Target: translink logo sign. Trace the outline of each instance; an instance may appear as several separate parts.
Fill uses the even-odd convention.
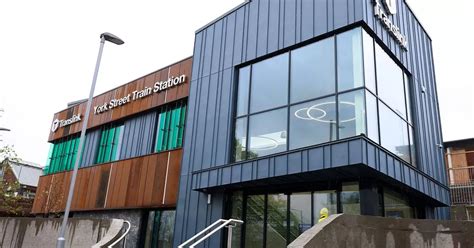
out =
[[[73,115],[71,118],[64,120],[55,119],[52,124],[51,129],[52,132],[56,132],[57,131],[59,127],[63,127],[68,126],[74,123],[81,121],[81,114],[76,114],[78,115]]]
[[[397,0],[383,0],[383,5],[384,5],[386,9],[389,14],[394,15],[397,13]]]

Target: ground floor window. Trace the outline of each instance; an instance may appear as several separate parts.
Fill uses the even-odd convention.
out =
[[[259,191],[237,191],[230,194],[228,208],[229,218],[243,220],[245,224],[234,227],[232,237],[232,247],[243,247],[247,248],[262,247],[272,248],[285,247],[307,230],[319,222],[321,209],[326,208],[330,215],[341,213],[356,215],[364,214],[398,218],[413,218],[417,216],[414,206],[414,200],[400,190],[379,183],[368,181],[349,181],[337,183],[331,186],[326,186],[321,190],[290,191],[280,192],[269,191],[265,192]]]
[[[149,211],[145,237],[145,247],[150,248],[172,248],[175,217],[175,210],[157,210],[153,211]]]
[[[359,188],[357,181],[346,185],[340,185],[337,189],[317,191],[292,192],[265,194],[249,194],[239,191],[232,194],[230,200],[230,218],[239,219],[244,220],[245,224],[234,229],[232,237],[232,247],[243,247],[247,248],[260,247],[269,247],[274,248],[285,247],[303,233],[319,221],[320,213],[321,209],[327,208],[330,215],[342,212],[346,212],[350,214],[360,214]]]

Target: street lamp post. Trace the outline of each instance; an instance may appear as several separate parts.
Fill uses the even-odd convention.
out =
[[[82,147],[84,142],[92,101],[101,60],[104,45],[106,40],[117,45],[121,45],[125,42],[118,37],[110,33],[104,33],[100,35],[100,46],[97,60],[89,96],[87,103],[86,111],[83,122],[78,149],[70,185],[69,190],[68,197],[65,210],[62,224],[57,242],[57,248],[64,248],[65,244],[65,232],[67,227],[67,223],[74,192],[74,188],[78,169],[81,156],[82,156]]]

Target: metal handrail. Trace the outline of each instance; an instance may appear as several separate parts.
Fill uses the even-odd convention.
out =
[[[114,242],[110,245],[109,244],[108,248],[113,248],[113,246],[114,246],[122,240],[129,232],[131,228],[131,223],[128,221],[124,220],[124,222],[128,224],[128,228],[127,229],[122,236],[121,236]],[[124,245],[125,247],[125,244]]]
[[[243,224],[243,221],[234,219],[224,220],[226,219],[220,219],[215,222],[206,228],[189,239],[177,247],[179,248],[183,248],[202,235],[213,228],[215,228],[197,241],[193,243],[189,246],[189,248],[193,248],[197,245],[199,244],[224,227],[228,227],[229,229],[228,241],[229,243],[232,237],[232,228],[236,226],[238,224]],[[217,225],[221,223],[223,223],[221,225],[217,226]]]

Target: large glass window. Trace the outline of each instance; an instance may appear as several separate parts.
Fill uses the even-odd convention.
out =
[[[239,72],[238,94],[238,95],[237,116],[247,115],[248,111],[248,102],[250,82],[250,66],[246,66],[248,67],[241,68]]]
[[[243,196],[241,191],[233,193],[231,199],[231,213],[230,217],[233,219],[242,220],[243,218]],[[233,228],[232,235],[232,247],[240,247],[241,245],[241,241],[242,225],[237,225]]]
[[[239,69],[239,76],[236,106],[233,161],[239,161],[268,155],[359,135],[364,135],[400,156],[409,163],[415,164],[414,128],[411,116],[410,91],[410,78],[380,46],[361,27],[351,30],[293,50]],[[394,140],[395,134],[389,129],[396,126],[400,141]],[[390,111],[400,118],[397,121]]]
[[[286,105],[288,102],[288,85],[289,55],[287,53],[262,61],[252,65],[251,79],[251,87],[250,112],[253,113]]]
[[[236,120],[235,126],[234,147],[235,161],[239,161],[244,160],[248,157],[246,157],[247,152],[246,148],[247,146],[246,142],[247,142],[246,136],[247,132],[247,118],[241,118]]]
[[[337,60],[338,82],[338,88],[339,92],[363,86],[364,85],[363,70],[363,62],[362,39],[362,34],[361,29],[357,28],[347,32],[337,35]]]
[[[367,122],[367,134],[369,138],[376,142],[379,142],[378,117],[378,109],[377,100],[375,96],[371,93],[367,91],[366,90],[366,94]]]
[[[342,209],[343,213],[348,214],[359,215],[360,213],[360,201],[359,186],[358,182],[348,182],[342,184],[342,191],[340,194]]]
[[[268,194],[267,208],[266,243],[266,247],[286,247],[287,243],[287,238],[286,240],[287,232],[287,225],[286,221],[287,217],[287,195],[283,194]]]
[[[186,102],[180,101],[170,105],[167,105],[160,110],[158,117],[158,122],[157,126],[155,148],[155,152],[159,152],[178,148],[182,147],[183,139],[184,126],[186,111]]]
[[[406,106],[404,82],[404,75],[402,70],[390,57],[379,45],[376,45],[376,56],[377,72],[378,92],[378,96],[389,106],[402,117],[406,119]]]
[[[245,242],[245,248],[258,248],[262,247],[263,242],[264,230],[264,225],[265,203],[265,195],[252,195],[247,198],[247,203],[245,227],[245,233],[246,237]]]
[[[335,59],[334,38],[332,37],[295,50],[291,52],[291,103],[299,102],[317,97],[333,94],[335,91]]]
[[[339,127],[338,125],[339,133],[339,138],[345,138],[355,136],[361,134],[365,134],[366,132],[365,118],[366,120],[365,107],[364,90],[359,90],[339,95]]]
[[[287,108],[281,109],[250,116],[249,123],[249,147],[248,158],[252,158],[281,152],[286,150],[287,130]]]
[[[175,210],[167,210],[165,211],[150,211],[148,215],[148,219],[146,231],[145,236],[145,243],[144,247],[151,248],[172,248],[173,243],[173,239],[175,216]]]
[[[352,182],[334,185],[334,189],[325,189],[317,191],[278,193],[261,194],[257,195],[238,192],[234,192],[231,197],[230,208],[230,218],[240,219],[244,221],[243,230],[242,229],[234,229],[232,242],[233,246],[240,247],[242,240],[246,247],[284,248],[304,232],[319,222],[321,208],[327,208],[330,215],[338,214],[338,209],[343,209],[345,213],[360,214],[359,197],[359,190],[357,182]],[[341,201],[338,203],[338,194],[342,195]],[[236,233],[240,230],[242,233]]]
[[[327,208],[329,213],[329,215],[337,214],[337,193],[334,189],[330,191],[317,191],[313,193],[313,206],[314,218],[313,223],[319,223],[320,213],[323,208]]]
[[[335,96],[295,105],[290,108],[290,136],[289,140],[290,144],[290,149],[294,149],[335,140],[337,139],[337,128]]]
[[[306,193],[295,193],[290,195],[290,237],[289,242],[291,242],[299,236],[305,231],[312,227],[312,223],[311,192]]]
[[[414,213],[413,209],[409,204],[407,197],[397,192],[384,188],[384,203],[385,215],[386,217],[405,218],[414,218]]]
[[[408,124],[384,104],[380,102],[379,104],[380,116],[380,137],[381,145],[385,148],[394,153],[401,158],[410,163],[410,146],[408,134]]]

